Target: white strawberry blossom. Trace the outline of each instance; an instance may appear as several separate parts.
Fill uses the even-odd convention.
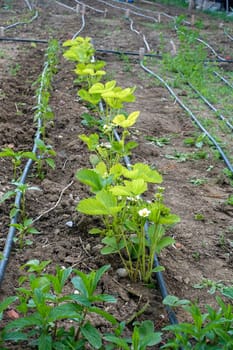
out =
[[[104,142],[100,144],[100,146],[105,148],[110,149],[112,147],[110,142]]]
[[[139,216],[144,217],[148,217],[151,212],[151,211],[146,208],[144,208],[138,211]]]
[[[103,132],[106,133],[111,132],[113,127],[113,125],[111,124],[107,124],[103,125]]]

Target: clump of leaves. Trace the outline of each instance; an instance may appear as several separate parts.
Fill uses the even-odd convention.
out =
[[[204,349],[202,350],[215,349],[231,350],[233,346],[233,307],[231,303],[225,302],[217,295],[216,300],[218,306],[217,310],[206,304],[206,310],[204,314],[196,303],[192,303],[188,301],[179,301],[179,299],[174,296],[172,300],[169,296],[164,299],[163,303],[172,307],[182,306],[182,308],[192,317],[192,322],[183,322],[179,324],[167,326],[163,330],[168,331],[173,335],[162,348],[163,349],[177,350],[181,348],[186,349],[195,350]],[[232,287],[223,289],[222,294],[227,297],[233,299]]]

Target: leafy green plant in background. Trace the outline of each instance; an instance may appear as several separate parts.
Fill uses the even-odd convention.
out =
[[[132,339],[125,339],[116,335],[109,334],[104,336],[104,339],[111,343],[111,345],[106,347],[106,349],[115,349],[115,348],[125,350],[144,350],[150,347],[160,343],[162,339],[161,338],[162,332],[155,332],[153,322],[149,320],[147,320],[140,323],[138,322],[134,323],[134,327],[132,335]]]
[[[3,8],[6,10],[12,10],[13,8],[12,0],[4,0],[3,3]]]
[[[188,146],[194,146],[199,149],[200,149],[204,146],[206,142],[208,142],[206,135],[206,134],[203,133],[199,135],[195,135],[191,137],[189,137],[185,139],[184,140],[184,144]]]
[[[189,152],[187,153],[180,152],[175,150],[173,155],[167,154],[166,153],[165,158],[170,159],[176,160],[178,162],[185,162],[191,160],[205,159],[208,158],[208,153],[204,151]]]
[[[205,184],[207,181],[208,180],[204,178],[200,179],[202,178],[192,178],[188,181],[191,181],[189,182],[196,186],[199,186]]]
[[[233,187],[233,172],[229,169],[228,168],[224,168],[223,170],[223,174],[227,177],[232,187]]]
[[[229,195],[229,197],[227,199],[226,203],[232,206],[233,206],[233,195]]]
[[[15,64],[10,66],[9,67],[9,74],[12,76],[16,76],[20,70],[21,68],[20,64],[18,63]]]

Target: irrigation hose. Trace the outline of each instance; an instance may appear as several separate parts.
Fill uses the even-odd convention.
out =
[[[75,0],[76,3],[82,5],[84,5],[88,8],[96,12],[101,13],[105,13],[105,11],[104,10],[100,10],[86,4],[83,3],[85,2],[81,2],[77,0]]]
[[[151,50],[149,45],[146,39],[145,35],[138,31],[133,27],[133,23],[134,23],[132,19],[130,17],[126,18],[130,21],[130,27],[131,31],[135,32],[137,35],[142,36],[143,41],[147,50],[147,52],[150,52]]]
[[[137,52],[125,51],[120,51],[108,49],[96,49],[96,52],[104,53],[109,54],[125,55],[134,56],[139,56],[141,55]],[[153,57],[161,59],[163,59],[163,56],[159,54],[145,53],[144,56],[147,57]],[[208,59],[203,62],[203,63],[210,62],[222,62],[222,60],[218,59]],[[224,63],[233,63],[233,60],[229,59],[230,60],[225,60]]]
[[[32,7],[28,0],[24,0],[30,11],[32,11]]]
[[[211,45],[210,45],[205,41],[199,38],[195,39],[199,42],[200,42],[211,50],[212,53],[222,62],[228,61],[227,60],[219,55],[218,54],[213,48]]]
[[[107,2],[103,0],[96,0],[96,1],[104,4],[113,8],[126,11],[129,9],[127,8],[125,8],[113,5],[108,2]],[[144,15],[141,13],[140,13],[133,11],[129,11],[133,14],[137,16],[149,19],[155,22],[157,22],[159,21],[155,18],[150,16]]]
[[[28,21],[22,22],[17,22],[13,24],[9,25],[5,27],[4,28],[5,31],[10,29],[16,26],[20,25],[29,24],[36,19],[37,19],[38,15],[38,11],[36,11],[34,16]]]
[[[67,5],[55,0],[55,4],[56,3],[59,5],[64,7],[65,8],[74,12],[76,12],[76,9],[69,6],[67,6]]]
[[[22,42],[35,43],[39,43],[48,44],[48,40],[37,39],[33,39],[19,38],[2,37],[0,37],[0,41],[17,42]]]
[[[188,114],[197,125],[205,134],[209,139],[218,151],[230,171],[233,173],[233,167],[223,150],[214,138],[204,127],[189,108],[187,107],[175,93],[171,87],[158,75],[152,71],[144,65],[142,60],[140,60],[140,65],[142,69],[148,73],[153,76],[161,82],[175,99],[178,103]]]
[[[82,24],[80,30],[73,35],[72,40],[74,40],[83,30],[85,26],[85,12],[84,10],[81,16],[82,18]]]
[[[107,49],[96,49],[96,52],[102,53],[106,53],[107,55],[107,53],[121,55],[135,56],[139,56],[139,53],[137,52],[123,51],[119,51]],[[162,59],[162,56],[158,54],[153,54],[145,53],[145,55],[143,56],[149,57],[153,57]]]
[[[218,109],[213,106],[197,89],[189,82],[188,83],[188,84],[193,91],[201,98],[208,107],[216,113],[217,113],[217,116],[223,121],[224,121],[227,126],[233,131],[233,126],[223,115],[218,113]]]
[[[225,28],[224,29],[224,34],[232,41],[233,41],[233,37],[229,34]]]
[[[218,77],[224,82],[225,82],[225,84],[229,86],[229,87],[233,89],[233,84],[232,84],[226,79],[218,73],[219,72],[214,71],[214,74]]]

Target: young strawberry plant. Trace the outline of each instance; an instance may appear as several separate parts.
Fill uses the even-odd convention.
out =
[[[34,109],[35,109],[34,121],[36,122],[40,120],[41,125],[40,129],[44,140],[45,137],[46,127],[48,122],[53,120],[54,116],[52,111],[49,105],[50,94],[51,88],[52,90],[51,84],[53,76],[57,70],[58,59],[57,54],[59,47],[57,40],[51,40],[48,47],[46,54],[46,60],[42,74],[34,84],[40,84],[36,92],[37,104]]]
[[[23,159],[31,159],[35,161],[36,160],[36,156],[33,152],[21,151],[15,151],[11,148],[7,147],[8,148],[3,148],[1,152],[0,153],[0,157],[5,157],[10,158],[13,166],[13,179],[16,181],[19,176],[19,172],[21,164]]]
[[[25,246],[23,245],[31,245],[32,243],[32,241],[30,239],[26,238],[26,235],[33,234],[39,234],[39,231],[35,228],[33,226],[33,219],[29,218],[28,220],[27,218],[23,220],[22,223],[11,224],[11,226],[15,227],[17,229],[18,233],[15,237],[14,240],[15,244],[16,242],[19,244],[19,248],[21,249]]]

